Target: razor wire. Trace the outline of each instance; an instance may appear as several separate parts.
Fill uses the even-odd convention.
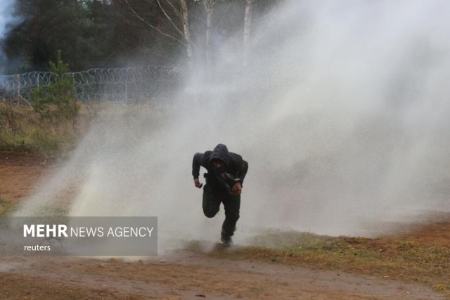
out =
[[[77,99],[84,101],[102,100],[123,101],[143,101],[150,98],[170,93],[171,88],[179,78],[180,71],[173,67],[164,67],[146,66],[144,67],[110,68],[92,68],[85,71],[64,73],[64,75],[72,80]],[[0,99],[15,100],[19,103],[21,99],[27,102],[30,100],[32,91],[38,88],[49,86],[57,80],[57,74],[50,72],[41,72],[36,71],[26,73],[10,75],[0,75]]]

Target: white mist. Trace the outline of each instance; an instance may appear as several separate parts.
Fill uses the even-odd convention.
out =
[[[13,12],[13,6],[15,1],[13,0],[1,0],[0,3],[0,41],[5,38],[8,31],[8,25],[10,25],[15,19],[12,12]],[[3,51],[0,46],[0,73],[3,72],[4,65],[5,63],[5,59]]]
[[[242,196],[241,216],[236,237],[238,241],[264,228],[289,229],[329,234],[366,234],[387,221],[414,221],[414,216],[435,211],[450,211],[450,38],[450,1],[377,1],[347,0],[343,1],[288,1],[254,24],[253,39],[248,67],[242,71],[242,52],[226,43],[220,49],[213,74],[202,80],[200,67],[186,79],[187,85],[176,87],[179,95],[170,106],[163,103],[147,110],[128,108],[126,113],[99,119],[64,166],[43,182],[17,213],[32,214],[44,206],[70,200],[70,215],[154,215],[159,217],[159,229],[163,249],[169,240],[218,239],[223,214],[210,221],[203,216],[201,206],[201,191],[194,188],[191,175],[192,156],[196,152],[212,149],[217,143],[225,143],[231,151],[239,153],[249,162],[249,169]],[[233,39],[240,39],[242,32]]]

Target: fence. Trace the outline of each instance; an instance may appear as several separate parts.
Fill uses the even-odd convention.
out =
[[[66,75],[73,80],[76,95],[79,100],[86,101],[96,100],[129,101],[143,101],[156,96],[167,95],[180,78],[178,69],[174,68],[148,66],[144,67],[116,68],[96,68],[83,71],[66,73]],[[56,74],[49,72],[28,72],[28,73],[9,75],[0,75],[0,98],[13,101],[29,103],[32,90],[36,88],[50,85],[56,78]]]

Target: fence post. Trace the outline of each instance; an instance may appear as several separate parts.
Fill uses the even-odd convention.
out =
[[[129,73],[128,75],[129,68],[126,68],[126,73],[125,77],[126,75],[125,82],[125,102],[128,103],[128,77]]]
[[[78,96],[78,94],[75,82],[75,73],[73,72],[69,73],[71,74],[72,83],[73,91],[76,99],[77,98],[77,100],[81,100],[79,99],[78,98],[82,98]]]
[[[17,100],[16,100],[17,102],[17,106],[20,102],[21,94],[21,89],[20,74],[18,74],[16,75],[17,87],[17,96],[16,94]]]

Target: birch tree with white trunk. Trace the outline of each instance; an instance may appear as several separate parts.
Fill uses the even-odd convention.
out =
[[[189,13],[188,6],[186,0],[180,0],[181,14],[182,25],[184,36],[184,37],[186,44],[186,52],[189,62],[189,64],[192,64],[193,53],[192,46],[192,42],[190,29],[189,22]]]
[[[206,22],[205,43],[205,53],[206,65],[209,66],[211,61],[210,62],[211,44],[210,46],[211,40],[212,20],[214,10],[215,0],[203,0],[204,8],[205,6],[206,16]]]

